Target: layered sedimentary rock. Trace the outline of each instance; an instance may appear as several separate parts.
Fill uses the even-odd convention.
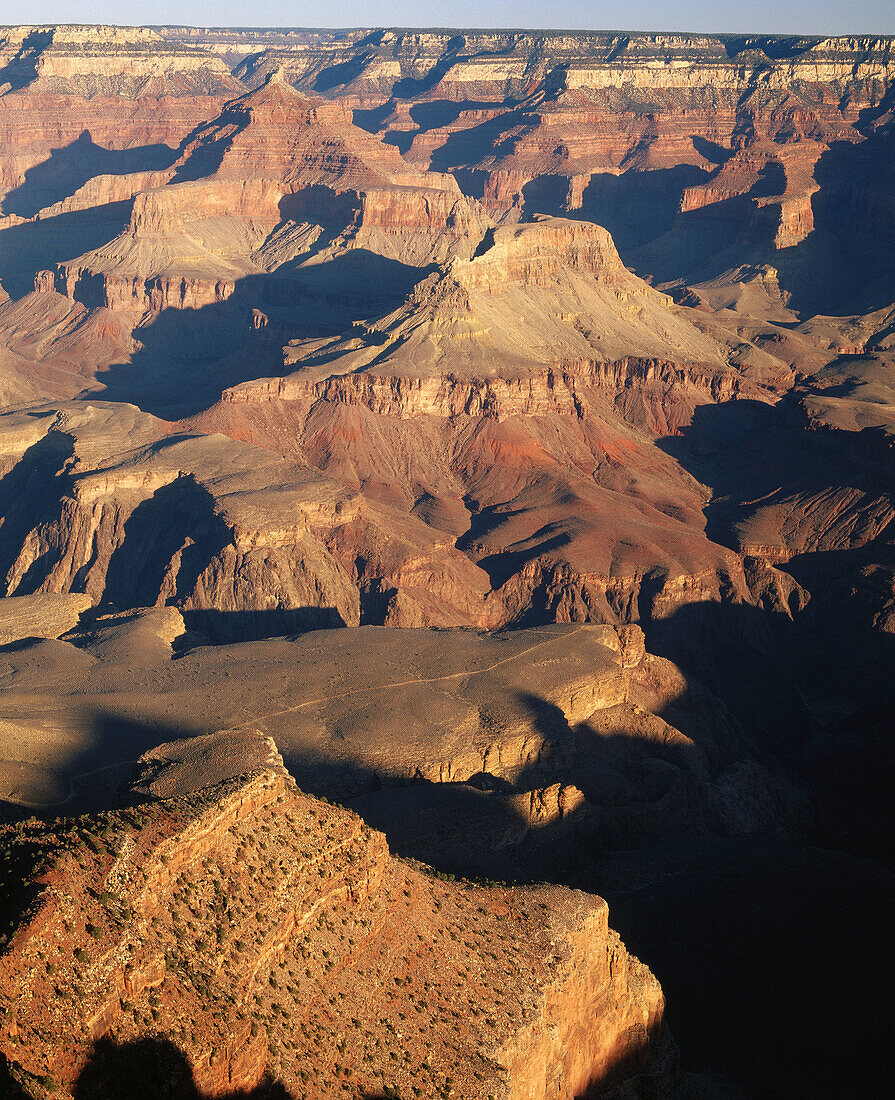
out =
[[[633,33],[525,31],[379,31],[349,33],[335,40],[302,43],[292,56],[280,46],[281,55],[290,59],[294,81],[327,90],[358,94],[391,93],[404,99],[457,85],[474,88],[490,101],[522,92],[549,67],[568,75],[572,87],[679,88],[746,84],[754,72],[761,72],[769,84],[785,87],[795,82],[820,83],[852,79],[885,80],[890,62],[891,42],[887,37],[858,36],[835,38]],[[187,40],[174,28],[157,28],[159,34],[172,41]],[[205,31],[203,45],[214,41],[214,31]],[[336,67],[349,58],[355,65]],[[266,31],[257,38],[262,46]]]
[[[4,194],[2,213],[28,217],[70,194],[92,177],[105,173],[115,175],[169,166],[180,141],[207,115],[209,105],[242,90],[218,56],[166,42],[147,28],[27,26],[5,28],[0,34],[0,194]]]
[[[276,71],[261,88],[228,103],[218,118],[190,135],[162,186],[136,193],[127,230],[114,241],[61,267],[53,279],[39,281],[77,299],[115,309],[158,312],[168,308],[197,308],[233,297],[238,280],[289,267],[319,247],[318,239],[340,233],[351,246],[420,265],[457,251],[469,254],[486,221],[462,195],[453,177],[424,173],[408,166],[394,149],[354,126],[343,106],[299,96]],[[296,292],[283,271],[275,294],[282,299]]]
[[[50,825],[7,827],[2,839],[7,858],[4,949],[0,964],[7,1086],[41,1098],[49,1091],[102,1098],[134,1086],[171,1096],[193,1082],[203,1096],[282,1083],[295,1095],[341,1095],[344,1081],[367,1092],[385,1089],[444,1096],[569,1099],[608,1080],[638,1095],[673,1095],[675,1055],[663,1030],[661,989],[647,969],[629,954],[608,926],[607,905],[597,897],[555,888],[498,890],[445,882],[390,858],[384,838],[351,813],[306,797],[276,770],[256,773],[155,805]]]
[[[349,98],[363,107],[359,116],[383,133],[413,162],[457,170],[466,187],[497,209],[546,203],[592,212],[613,201],[613,176],[646,168],[679,172],[668,190],[646,188],[650,219],[667,204],[671,215],[684,187],[684,211],[737,197],[749,208],[749,184],[723,185],[719,168],[733,151],[758,171],[769,151],[773,174],[787,174],[786,196],[764,217],[777,227],[776,247],[788,247],[811,232],[810,197],[817,185],[810,174],[818,157],[836,140],[859,141],[861,123],[881,105],[892,74],[891,42],[884,38],[775,38],[725,36],[497,33],[457,34],[380,32],[290,51],[281,47],[236,70],[247,80],[256,81],[280,63],[299,87]],[[690,179],[680,169],[691,166]]]
[[[750,759],[750,740],[723,704],[668,661],[647,652],[638,627],[558,626],[498,634],[373,628],[314,632],[303,637],[209,647],[207,632],[226,627],[227,614],[157,609],[112,614],[92,611],[58,641],[35,643],[7,657],[7,700],[1,714],[3,796],[8,805],[63,812],[108,805],[115,787],[141,758],[127,789],[140,798],[166,798],[237,772],[268,766],[269,745],[258,731],[273,739],[301,786],[351,804],[387,833],[398,850],[447,869],[503,879],[554,877],[558,867],[583,869],[592,855],[653,845],[657,838],[740,835],[782,828],[800,834],[807,821],[803,794]],[[272,615],[269,629],[288,630],[288,614]],[[153,747],[159,736],[182,738]]]
[[[322,550],[310,554],[308,538],[317,539],[319,513],[295,540],[288,570],[309,580],[282,582],[256,571],[228,550],[215,548],[187,584],[174,557],[158,563],[159,585],[136,600],[232,610],[329,606],[344,622],[380,621],[395,625],[492,625],[525,618],[533,606],[563,620],[630,618],[644,575],[664,567],[666,585],[654,585],[650,614],[734,585],[748,598],[740,567],[731,554],[710,544],[688,519],[702,508],[701,490],[653,447],[654,438],[680,429],[701,405],[744,397],[772,401],[788,376],[770,357],[749,369],[730,363],[733,348],[696,329],[686,313],[625,270],[605,229],[577,222],[545,218],[524,225],[486,231],[470,260],[458,256],[416,287],[397,311],[330,340],[292,340],[285,350],[290,376],[228,388],[217,406],[187,422],[203,432],[221,430],[287,456],[282,464],[249,449],[191,441],[176,473],[159,441],[123,463],[144,468],[142,500],[133,497],[133,474],[102,473],[102,520],[84,496],[90,477],[55,483],[60,515],[10,554],[7,592],[78,588],[120,603],[134,598],[108,589],[105,569],[120,547],[131,510],[196,481],[215,496],[208,477],[230,448],[244,468],[276,465],[279,480],[305,486],[299,494],[362,492],[327,521]],[[169,218],[177,195],[186,213],[189,183],[139,196],[125,250],[154,235],[163,196]],[[269,534],[251,534],[252,524],[278,529],[255,508],[248,526],[224,519],[224,543],[271,545]],[[70,267],[63,290],[90,303],[90,276]],[[121,316],[131,301],[109,302],[110,276],[91,316]],[[189,296],[209,286],[180,279],[178,310],[202,304]],[[255,313],[241,331],[264,340],[270,318]],[[107,433],[132,430],[109,409],[97,414]],[[640,471],[638,487],[618,482],[621,463]],[[177,554],[196,534],[185,531],[171,537]],[[507,550],[517,566],[505,571],[496,558]],[[119,467],[110,438],[103,462]],[[168,429],[147,419],[142,430],[161,434]],[[212,285],[225,296],[235,285],[225,279]],[[72,409],[70,423],[95,431]],[[36,556],[44,563],[40,576],[29,571]],[[163,392],[156,377],[141,384]],[[11,420],[12,435],[28,419]],[[242,196],[249,184],[232,181]],[[505,508],[514,495],[523,507]]]
[[[429,617],[445,625],[495,625],[499,618],[486,574],[453,545],[453,540],[415,516],[368,498],[300,463],[284,461],[262,449],[218,436],[173,434],[162,422],[122,407],[74,405],[65,410],[12,414],[7,423],[8,505],[2,532],[8,594],[79,591],[121,607],[169,603],[228,612],[301,612],[307,625],[358,624],[362,600],[376,605],[380,592],[406,588],[410,620]],[[28,488],[30,495],[16,503],[17,486]],[[30,509],[39,498],[39,513]]]
[[[441,277],[422,281],[401,310],[371,325],[361,335],[369,347],[347,355],[327,354],[326,370],[332,373],[355,372],[372,359],[377,371],[477,378],[543,372],[543,367],[592,362],[612,371],[612,360],[649,358],[711,371],[726,365],[725,350],[688,323],[668,298],[656,293],[624,268],[608,233],[597,225],[542,217],[524,225],[500,227],[485,234],[471,259],[454,261]],[[301,368],[304,348],[298,342],[287,351],[287,362]],[[323,374],[320,368],[300,372],[298,378]],[[282,386],[283,395],[290,393],[288,380]]]
[[[32,92],[65,94],[84,97],[118,95],[128,97],[157,96],[161,93],[219,93],[237,86],[227,68],[217,57],[167,41],[148,28],[128,28],[109,26],[7,26],[0,41],[0,60],[5,68],[7,91],[28,87]]]
[[[886,370],[886,310],[831,323],[805,315],[821,298],[885,294],[885,268],[845,256],[845,236],[881,212],[892,154],[885,97],[891,55],[888,40],[717,39],[688,36],[374,34],[302,38],[299,52],[261,53],[239,71],[254,90],[234,97],[219,87],[205,97],[205,123],[182,129],[198,98],[176,79],[147,112],[131,88],[117,98],[153,131],[139,157],[95,135],[69,149],[78,186],[54,183],[54,156],[9,208],[3,280],[12,299],[0,305],[4,395],[15,404],[95,390],[201,432],[219,431],[286,457],[280,480],[309,486],[321,471],[364,501],[310,553],[304,532],[283,559],[305,561],[299,583],[271,579],[267,569],[214,567],[197,589],[175,557],[193,536],[182,519],[141,601],[256,611],[331,606],[341,620],[446,625],[591,619],[650,622],[693,604],[768,604],[790,621],[809,601],[808,577],[760,579],[746,558],[778,564],[815,549],[861,549],[886,531],[886,494],[852,478],[843,428],[879,422],[879,400],[854,402],[836,389],[843,353],[862,378]],[[69,500],[64,478],[49,482],[52,515],[8,525],[7,592],[79,588],[99,599],[131,509],[111,477],[98,531]],[[202,67],[216,36],[161,32],[173,45],[157,55]],[[828,485],[811,481],[821,437],[803,431],[830,420]],[[33,79],[6,96],[29,125],[40,120]],[[96,48],[152,54],[152,36],[126,36]],[[623,268],[607,229],[627,262],[669,290],[674,305]],[[752,420],[788,425],[762,453]],[[464,191],[489,195],[487,206],[510,223],[495,227]],[[871,257],[881,256],[887,221],[876,216],[878,241],[861,229]],[[736,466],[718,460],[727,441],[743,438]],[[791,486],[779,484],[769,466],[779,461],[791,472]],[[185,465],[169,491],[178,495],[194,474]],[[539,209],[575,215],[575,220],[538,220]],[[260,508],[246,529],[271,530]],[[477,95],[475,103],[451,103],[460,87]],[[65,36],[35,46],[52,58]],[[100,109],[96,98],[77,100],[78,110]],[[794,388],[794,407],[775,401]],[[122,125],[123,147],[138,136]],[[885,598],[871,614],[885,622]]]
[[[2,32],[0,70],[0,588],[2,592],[0,810],[6,820],[107,806],[147,749],[129,796],[152,800],[188,794],[196,778],[269,767],[272,736],[304,787],[351,803],[398,851],[452,874],[564,882],[603,892],[670,981],[687,1056],[737,1080],[746,1094],[882,1095],[884,961],[857,981],[842,941],[885,942],[871,928],[892,880],[842,853],[885,854],[886,753],[878,748],[891,682],[895,560],[891,537],[893,133],[891,40],[571,33],[29,28]],[[268,1023],[234,1053],[247,1021],[173,972],[171,1004],[203,1021],[195,1035],[146,1044],[157,1002],[83,996],[119,1038],[61,1048],[60,1080],[95,1093],[127,1062],[172,1074],[203,1092],[252,1088],[265,1058],[305,1056],[317,1034]],[[502,1085],[548,1096],[547,1069],[583,1089],[582,1067],[492,1011],[500,1047],[472,1088],[503,1064]],[[116,908],[120,926],[94,918],[80,949],[156,936]],[[594,1067],[611,1055],[570,1039],[561,1010],[544,1025]],[[423,1055],[402,1021],[378,1052]],[[30,1054],[14,1073],[54,1073],[19,1016]],[[559,995],[603,1019],[604,1009],[566,982]],[[374,1095],[392,1086],[339,1060]],[[46,992],[25,965],[25,1002]],[[824,990],[805,1013],[806,974]],[[401,1081],[429,1095],[413,1063]],[[217,932],[186,912],[203,942]],[[767,997],[768,958],[780,998]],[[297,1097],[316,1084],[288,1078]]]
[[[220,404],[190,424],[249,436],[265,446],[282,446],[273,425],[289,426],[307,459],[334,477],[404,507],[457,538],[457,545],[487,570],[508,620],[523,618],[532,602],[544,598],[559,619],[598,618],[609,622],[634,600],[649,565],[634,549],[649,539],[653,565],[667,566],[666,609],[710,592],[720,574],[735,579],[737,564],[681,528],[682,519],[701,507],[694,483],[676,479],[652,440],[680,429],[701,405],[744,397],[770,402],[785,378],[771,369],[730,369],[728,348],[695,329],[685,313],[624,270],[606,232],[597,227],[554,218],[488,233],[473,260],[456,259],[444,273],[422,282],[399,310],[340,339],[290,342],[285,357],[294,374],[226,390]],[[639,483],[617,496],[619,464],[638,471]],[[497,561],[507,551],[515,565],[503,570]],[[628,510],[632,494],[638,498],[637,510]]]
[[[16,597],[4,600],[0,607],[0,644],[30,638],[56,638],[74,628],[83,612],[92,606],[92,599],[85,594],[74,593]]]

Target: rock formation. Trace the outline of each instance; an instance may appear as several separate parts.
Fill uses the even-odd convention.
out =
[[[671,1096],[675,1085],[675,1054],[663,1029],[661,990],[649,971],[627,952],[607,924],[607,904],[597,897],[555,888],[497,889],[446,881],[390,857],[384,838],[351,813],[305,797],[279,769],[257,771],[175,799],[49,826],[7,826],[2,840],[5,854],[4,947],[0,961],[0,999],[8,1076],[29,1095],[118,1096],[134,1078],[134,1065],[113,1054],[169,1037],[203,1096],[253,1088],[274,1076],[295,1095],[342,1095],[344,1082],[355,1090],[434,1096],[571,1098],[618,1075],[633,1095]],[[162,1076],[159,1056],[154,1079],[157,1097],[180,1095],[184,1082]]]
[[[226,791],[191,802],[194,781],[270,770],[270,736],[303,789],[350,803],[399,853],[451,875],[564,883],[607,895],[634,948],[658,963],[686,1063],[729,1077],[749,1095],[875,1095],[884,1091],[879,1022],[867,1015],[886,987],[884,958],[856,984],[835,941],[871,939],[892,879],[874,860],[890,862],[886,728],[895,624],[892,452],[895,343],[893,48],[891,38],[542,32],[46,27],[0,30],[0,810],[5,820],[108,808],[144,753],[128,797],[150,801],[145,828],[213,813]],[[179,1076],[188,1094],[311,1089],[290,1076],[282,1013],[273,1079],[263,1080],[266,1039],[257,1032],[233,1061],[246,1002],[181,1002],[209,1024],[192,1046],[160,1046],[139,1029],[164,1005],[146,999],[90,1054],[82,1036],[54,1069],[38,1051],[24,1069],[88,1091],[129,1058]],[[555,1050],[494,1012],[497,1046],[463,1045],[476,1086],[542,1097]],[[801,990],[821,980],[807,948],[827,959],[817,1024],[782,994],[771,1009],[754,959],[775,959],[779,989]],[[427,872],[396,864],[364,833],[383,879],[420,896]],[[564,895],[578,930],[600,906]],[[300,804],[277,762],[266,781]],[[612,939],[594,925],[595,974]],[[584,1088],[583,1066],[567,1064],[563,1088]],[[110,943],[131,924],[106,925],[85,917]],[[587,1045],[590,1069],[620,1055]]]

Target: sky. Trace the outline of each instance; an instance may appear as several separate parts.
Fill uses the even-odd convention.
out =
[[[602,3],[591,0],[491,0],[483,5],[459,0],[125,0],[34,0],[26,5],[19,0],[0,0],[0,24],[78,23],[185,24],[197,26],[346,27],[512,27],[617,30],[831,34],[895,34],[895,0],[732,0],[725,4],[713,0],[613,0]]]

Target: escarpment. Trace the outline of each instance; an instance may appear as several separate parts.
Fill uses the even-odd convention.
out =
[[[663,1001],[658,983],[608,928],[606,903],[597,897],[555,888],[488,889],[465,882],[449,883],[390,857],[385,839],[348,811],[306,797],[284,775],[264,770],[168,801],[42,826],[28,823],[2,830],[8,887],[0,979],[8,1076],[28,1095],[117,1095],[130,1084],[155,1088],[160,1098],[190,1078],[203,1096],[254,1088],[275,1078],[294,1095],[341,1095],[344,1082],[366,1091],[387,1089],[437,1095],[570,1098],[608,1079],[623,1082],[638,1095],[673,1095],[677,1060],[662,1023]],[[167,1079],[159,1072],[128,1062],[128,1053],[153,1046],[169,1050]],[[14,889],[23,878],[34,883],[25,911],[17,907]]]
[[[306,414],[303,445],[310,464],[279,458],[266,449],[214,435],[176,434],[152,418],[102,403],[50,407],[42,418],[10,413],[3,422],[11,495],[15,484],[32,486],[30,501],[11,502],[3,533],[4,583],[8,595],[78,591],[121,608],[157,604],[240,613],[301,610],[309,626],[378,622],[390,625],[496,625],[546,611],[561,621],[626,621],[642,579],[657,562],[631,546],[621,553],[619,523],[644,532],[643,510],[651,510],[650,541],[667,570],[663,597],[667,611],[731,582],[749,596],[736,556],[688,529],[680,512],[668,510],[666,494],[681,493],[682,507],[697,515],[702,502],[698,487],[675,480],[672,466],[649,470],[649,453],[628,428],[614,434],[575,420],[567,443],[579,451],[581,465],[600,463],[604,485],[582,471],[563,472],[556,462],[565,438],[549,443],[521,430],[516,420],[526,408],[561,428],[563,387],[549,379],[532,389],[509,386],[507,419],[489,419],[478,429],[471,399],[453,421],[436,405],[394,418],[393,404],[402,392],[387,388],[389,403],[376,421],[353,387],[329,393]],[[410,453],[421,422],[432,439],[454,450],[453,470],[440,467],[434,453],[415,456],[409,478],[397,478],[394,466]],[[639,508],[631,507],[613,484],[619,454],[646,465]],[[497,568],[495,554],[513,545],[530,548],[511,570]],[[461,498],[475,491],[489,524],[476,527]],[[527,505],[522,513],[495,506],[513,486]],[[593,391],[569,389],[563,399],[570,405],[597,398]],[[523,478],[543,470],[538,486],[526,490]],[[362,442],[366,434],[380,444],[377,456]],[[554,535],[565,526],[570,537],[557,545]],[[552,516],[553,532],[540,533],[546,516]],[[553,603],[552,589],[562,590],[563,607]],[[663,586],[653,583],[655,614]],[[273,406],[293,418],[290,402]],[[40,499],[41,512],[32,515],[29,502]]]
[[[405,163],[395,149],[355,126],[343,106],[301,96],[275,71],[263,86],[228,102],[214,121],[196,128],[182,144],[168,172],[157,177],[158,186],[143,191],[135,179],[129,225],[116,239],[39,278],[38,288],[55,289],[91,306],[157,312],[170,308],[195,309],[233,297],[238,279],[261,277],[255,292],[288,296],[296,289],[283,270],[307,260],[320,246],[316,242],[341,233],[343,247],[374,250],[387,258],[417,266],[473,249],[472,234],[480,235],[487,218],[463,195],[452,176],[423,172]],[[272,284],[265,276],[280,272]]]
[[[6,594],[75,593],[122,608],[161,604],[271,623],[498,627],[554,621],[661,624],[691,608],[758,607],[806,629],[818,583],[799,559],[818,550],[847,553],[886,540],[886,474],[858,437],[879,411],[888,363],[886,224],[882,205],[892,158],[887,100],[892,43],[881,40],[643,35],[373,33],[369,36],[258,32],[256,56],[245,58],[253,32],[104,32],[77,61],[81,30],[8,32],[7,139],[0,160],[6,191],[0,322],[3,393],[10,404],[36,403],[48,416],[21,417],[37,455],[10,446],[2,573]],[[110,72],[133,52],[162,85],[69,88],[66,126],[58,120],[62,93],[38,74],[61,63]],[[95,450],[47,428],[65,400],[117,403],[101,414],[111,445]],[[37,457],[39,509],[20,508],[14,487],[29,484]],[[219,72],[227,58],[236,74],[201,89],[184,72]],[[131,404],[147,415],[145,443],[130,447]],[[888,622],[887,597],[875,594],[868,622]],[[770,565],[772,578],[758,581],[750,559]],[[55,447],[73,452],[47,472]]]
[[[196,1096],[488,1096],[667,1095],[676,1086],[658,989],[606,926],[605,895],[621,934],[661,980],[684,1063],[750,1096],[883,1096],[891,1082],[885,1019],[891,888],[885,745],[895,625],[892,448],[895,341],[893,39],[663,33],[38,26],[0,29],[0,822],[42,817],[4,833],[24,872],[0,966],[6,1003],[0,1073],[43,1100],[56,1084],[77,1100],[139,1092],[130,1071]],[[874,944],[872,965],[858,967],[842,944]],[[50,854],[43,877],[28,870],[34,846]],[[687,1096],[710,1089],[685,1077]]]
[[[81,590],[124,607],[166,602],[227,612],[307,607],[310,622],[494,626],[544,612],[563,621],[628,619],[643,577],[658,561],[635,551],[644,534],[619,537],[607,521],[610,509],[641,530],[645,509],[651,518],[649,538],[667,572],[666,605],[713,590],[729,576],[748,599],[735,558],[686,525],[702,506],[701,489],[655,450],[654,440],[686,425],[700,406],[744,397],[771,402],[786,376],[769,370],[746,371],[728,362],[730,348],[697,329],[683,311],[625,270],[604,229],[544,217],[526,226],[495,228],[472,259],[457,257],[411,291],[397,310],[337,337],[291,340],[284,351],[291,374],[226,388],[216,406],[181,423],[206,435],[216,430],[285,456],[282,462],[255,448],[197,436],[166,447],[164,423],[118,416],[111,406],[62,414],[78,429],[76,475],[47,482],[50,514],[8,551],[7,593]],[[131,218],[150,228],[159,202],[196,185],[182,184],[142,197]],[[168,500],[173,506],[147,546],[135,547],[147,519]],[[143,562],[141,591],[117,581],[117,561]],[[617,473],[622,463],[642,471],[635,509]],[[114,442],[138,424],[146,442],[119,460]],[[521,492],[530,498],[507,526],[501,519],[508,497]],[[79,268],[68,276],[70,294],[86,296],[90,278]],[[254,315],[241,331],[265,340],[271,319]],[[181,278],[178,308],[189,307],[196,285]],[[229,484],[214,472],[223,462],[243,469]],[[502,549],[516,555],[516,568],[493,567]],[[155,279],[146,288],[163,296],[172,285]],[[215,282],[214,293],[226,298],[236,284]],[[560,606],[550,593],[562,576],[565,590]],[[10,439],[29,418],[9,420]],[[108,436],[97,451],[100,423]]]
[[[646,651],[640,628],[579,625],[500,632],[379,628],[311,631],[300,636],[227,644],[227,613],[182,611],[168,607],[129,612],[89,611],[56,642],[32,643],[11,659],[8,688],[19,701],[4,718],[0,776],[3,796],[11,806],[97,809],[108,803],[109,790],[139,757],[137,773],[128,788],[144,799],[184,793],[200,781],[267,766],[272,738],[301,786],[351,804],[388,834],[398,851],[453,871],[506,880],[551,878],[559,865],[582,872],[593,853],[647,847],[655,838],[751,833],[759,828],[801,831],[806,821],[804,794],[752,760],[749,738],[724,704],[667,660]],[[281,632],[302,624],[300,612],[256,616],[258,632]],[[252,637],[252,616],[232,616],[235,637]],[[152,748],[160,734],[177,730],[180,738]],[[219,645],[209,646],[207,634],[217,629]],[[29,733],[39,722],[44,731],[38,740]]]

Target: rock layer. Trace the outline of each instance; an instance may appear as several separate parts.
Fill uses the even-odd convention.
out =
[[[662,1024],[663,1001],[658,983],[608,929],[606,904],[600,898],[559,889],[489,890],[469,884],[450,885],[390,858],[384,839],[349,812],[309,799],[281,774],[264,770],[179,799],[51,827],[7,827],[3,838],[13,890],[24,874],[35,886],[25,915],[7,894],[5,948],[0,963],[5,1053],[11,1078],[36,1098],[48,1092],[117,1096],[135,1069],[114,1071],[112,1053],[160,1034],[172,1036],[203,1095],[255,1087],[271,1074],[299,1095],[341,1095],[343,1077],[364,1090],[392,1088],[444,1096],[570,1099],[617,1071],[635,1095],[673,1095],[676,1063]],[[178,1084],[155,1077],[156,1096],[168,1095]]]

